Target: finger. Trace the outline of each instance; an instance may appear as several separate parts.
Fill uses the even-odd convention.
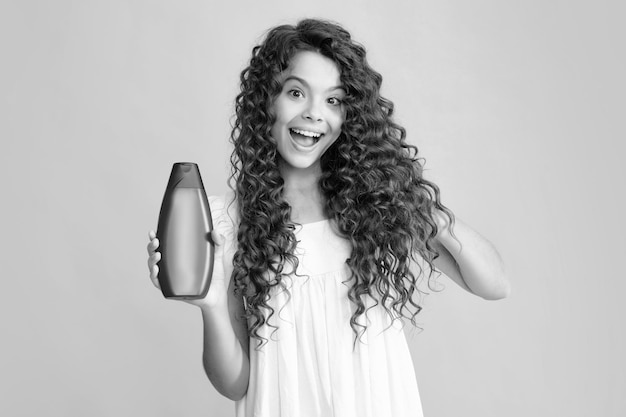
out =
[[[148,243],[147,248],[148,253],[151,254],[159,247],[160,243],[158,239],[159,238],[154,238]]]
[[[213,229],[210,234],[212,242],[217,246],[219,246],[223,245],[225,238],[224,240],[224,236],[218,233],[217,230]]]
[[[149,240],[153,240],[156,236],[156,233],[152,230],[150,230],[149,235]]]
[[[155,286],[160,289],[160,285],[158,279],[159,267],[156,265],[155,265],[151,268],[150,277],[150,278]]]
[[[151,268],[158,263],[161,259],[161,253],[159,252],[153,252],[148,259],[148,263],[150,269]]]

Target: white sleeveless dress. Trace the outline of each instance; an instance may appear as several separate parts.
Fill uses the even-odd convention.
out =
[[[400,320],[392,321],[386,311],[378,305],[367,312],[367,330],[356,344],[350,322],[353,307],[347,296],[349,271],[345,263],[351,252],[350,243],[333,232],[332,221],[326,220],[296,227],[298,267],[296,272],[285,279],[287,291],[278,288],[272,293],[270,304],[276,312],[269,322],[278,328],[264,326],[260,333],[268,342],[257,349],[257,339],[250,340],[250,380],[246,396],[236,403],[236,417],[423,417],[422,409],[412,361]],[[230,253],[235,249],[233,224],[224,207],[224,199],[211,198],[214,225],[230,242]]]

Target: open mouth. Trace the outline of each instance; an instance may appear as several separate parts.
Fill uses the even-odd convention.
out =
[[[310,147],[316,144],[321,138],[325,134],[316,132],[293,128],[290,128],[289,131],[293,140],[301,146],[306,147]]]

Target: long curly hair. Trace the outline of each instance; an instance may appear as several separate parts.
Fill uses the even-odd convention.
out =
[[[335,221],[337,232],[352,243],[352,253],[346,262],[351,272],[348,296],[354,306],[350,324],[356,337],[366,330],[358,318],[368,310],[365,302],[368,297],[384,307],[391,316],[409,318],[413,325],[420,310],[418,284],[424,273],[418,262],[418,256],[427,262],[429,283],[432,276],[432,262],[438,255],[432,243],[438,229],[432,210],[439,209],[453,222],[453,215],[441,202],[438,186],[423,178],[423,162],[416,147],[407,143],[405,129],[392,120],[394,104],[380,95],[382,76],[368,65],[365,48],[351,39],[350,33],[338,25],[327,21],[306,19],[294,26],[282,25],[269,30],[263,43],[253,48],[250,64],[240,75],[241,91],[236,98],[235,117],[231,138],[234,148],[231,158],[232,170],[230,180],[238,206],[238,247],[233,259],[235,291],[244,298],[250,336],[263,341],[259,333],[261,326],[268,325],[274,311],[268,303],[272,288],[281,285],[283,274],[291,271],[286,265],[297,265],[295,228],[290,219],[291,209],[283,197],[283,180],[280,174],[277,147],[269,132],[276,118],[271,110],[273,102],[282,89],[279,76],[287,68],[293,56],[299,51],[315,51],[335,62],[339,69],[341,82],[346,94],[343,101],[346,113],[340,136],[321,158],[322,175],[318,184],[325,200],[325,213]]]

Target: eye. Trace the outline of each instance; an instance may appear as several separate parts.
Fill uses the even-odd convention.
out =
[[[327,101],[330,105],[337,106],[342,104],[342,100],[336,97],[332,97],[327,100]]]
[[[303,97],[303,92],[297,89],[292,89],[288,91],[288,93],[289,95],[295,98],[299,98]]]

